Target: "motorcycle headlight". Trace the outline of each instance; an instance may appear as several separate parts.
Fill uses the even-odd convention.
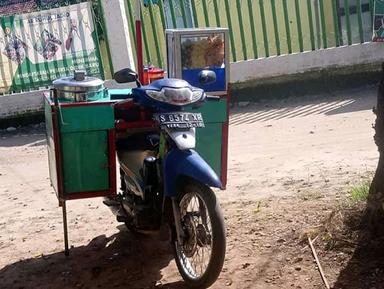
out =
[[[147,90],[146,93],[148,96],[158,101],[165,102],[174,105],[179,105],[179,106],[188,104],[193,103],[199,100],[203,95],[203,90],[195,90],[193,91],[189,88],[174,88],[164,87],[160,91],[152,90]]]

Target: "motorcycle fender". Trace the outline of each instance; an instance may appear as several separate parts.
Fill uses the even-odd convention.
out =
[[[173,149],[166,154],[163,164],[165,196],[170,197],[175,197],[177,194],[176,187],[176,183],[177,179],[181,176],[186,176],[194,179],[208,186],[220,188],[221,186],[221,182],[219,178],[212,168],[211,168],[197,152],[193,150],[185,150]]]

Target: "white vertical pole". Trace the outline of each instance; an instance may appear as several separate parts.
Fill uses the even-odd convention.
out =
[[[103,6],[103,10],[105,14],[104,17],[106,23],[106,27],[111,55],[113,67],[115,71],[111,73],[113,73],[121,69],[126,68],[130,68],[135,70],[135,65],[133,55],[128,23],[126,9],[125,10],[124,0],[103,0],[101,2]]]

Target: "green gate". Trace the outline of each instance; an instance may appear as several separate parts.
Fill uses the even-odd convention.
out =
[[[144,61],[164,68],[165,51],[164,30],[168,28],[201,27],[230,27],[231,60],[233,62],[285,54],[297,53],[314,50],[349,45],[371,41],[372,34],[373,12],[374,0],[368,0],[211,0],[141,0],[142,10],[141,15],[143,20],[142,27],[144,47]],[[132,43],[135,43],[134,6],[134,0],[126,0],[128,20],[131,31]]]

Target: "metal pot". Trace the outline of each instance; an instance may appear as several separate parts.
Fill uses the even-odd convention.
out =
[[[61,100],[73,102],[81,102],[94,101],[99,100],[105,97],[106,90],[104,86],[104,81],[95,77],[87,77],[85,71],[75,71],[74,76],[64,77],[53,81],[53,86],[55,90],[56,88],[58,98]]]

